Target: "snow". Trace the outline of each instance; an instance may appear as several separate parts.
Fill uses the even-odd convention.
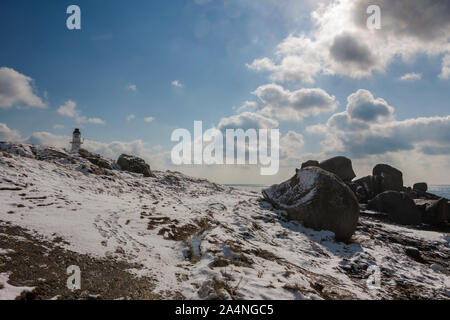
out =
[[[440,290],[445,293],[450,286],[449,277],[438,267],[431,268],[407,259],[399,244],[387,245],[383,242],[371,239],[364,233],[356,232],[354,244],[336,243],[331,232],[308,229],[297,223],[284,220],[285,211],[275,210],[256,193],[214,184],[204,180],[187,177],[177,172],[155,172],[157,178],[145,178],[141,175],[114,170],[109,176],[88,174],[90,163],[79,157],[73,157],[74,162],[50,157],[43,162],[35,159],[30,145],[0,144],[0,149],[11,151],[10,157],[0,157],[0,187],[17,187],[23,189],[16,191],[0,191],[0,220],[29,229],[49,239],[62,238],[61,246],[73,251],[98,257],[108,257],[142,265],[128,271],[138,276],[150,276],[158,280],[155,292],[179,292],[189,299],[203,299],[211,296],[214,279],[223,281],[236,297],[247,299],[322,299],[312,287],[317,281],[357,299],[375,299],[390,298],[388,289],[368,290],[364,279],[356,280],[343,271],[341,267],[376,264],[399,277],[426,286],[427,290]],[[448,247],[449,237],[437,232],[413,230],[397,226],[382,224],[383,230],[395,232]],[[186,239],[175,239],[181,227],[189,225],[198,226],[202,220],[208,221],[208,227],[199,234],[193,234]],[[17,288],[7,285],[0,293],[0,297],[8,299],[28,288]],[[300,187],[306,190],[314,181],[314,176],[302,176]],[[187,259],[190,246],[199,259],[195,262]],[[45,156],[45,147],[32,147],[38,149],[40,156]],[[8,277],[2,273],[0,280],[6,283]],[[222,291],[225,297],[230,292]],[[66,153],[63,149],[54,149]]]
[[[287,209],[294,208],[313,199],[317,191],[316,190],[315,185],[317,181],[318,175],[317,171],[313,170],[302,170],[297,172],[296,177],[299,181],[294,187],[290,188],[290,181],[283,182],[279,185],[274,185],[264,190],[263,191],[267,198],[277,202],[280,207]],[[296,199],[291,204],[287,205],[286,203],[291,199]]]
[[[22,292],[30,292],[35,288],[29,287],[17,287],[9,284],[8,282],[9,278],[9,275],[5,273],[0,273],[0,300],[15,300],[16,297],[20,296]]]
[[[0,248],[0,255],[8,255],[6,254],[14,253],[14,250],[8,249],[6,249]]]

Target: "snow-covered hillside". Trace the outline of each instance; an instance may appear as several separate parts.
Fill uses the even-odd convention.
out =
[[[139,174],[99,168],[86,160],[63,150],[39,146],[0,143],[0,252],[0,297],[10,297],[5,291],[25,287],[35,291],[33,298],[104,298],[171,299],[175,298],[198,299],[224,298],[229,299],[356,299],[426,298],[450,299],[449,234],[406,228],[361,217],[351,243],[336,243],[330,231],[314,231],[284,218],[284,212],[275,210],[256,193],[218,185],[205,180],[187,177],[180,173],[154,171],[156,178],[145,178]],[[66,267],[79,264],[82,274],[82,289],[73,293],[66,289]],[[375,264],[381,269],[381,288],[372,290],[367,286],[368,268]]]

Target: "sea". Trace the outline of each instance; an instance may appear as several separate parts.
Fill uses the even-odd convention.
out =
[[[428,192],[443,197],[447,199],[450,199],[450,185],[429,185],[428,188]]]
[[[428,188],[428,192],[439,196],[448,199],[450,199],[450,185],[429,185]],[[226,186],[229,186],[237,188],[248,191],[260,192],[265,188],[269,187],[271,185],[253,184],[229,184]]]

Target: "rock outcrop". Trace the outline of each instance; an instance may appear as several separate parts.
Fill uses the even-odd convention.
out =
[[[133,156],[129,155],[123,154],[118,158],[117,163],[121,168],[122,170],[130,172],[142,174],[146,177],[155,177],[155,176],[152,172],[149,165],[142,159],[138,157]]]
[[[449,213],[449,209],[448,200],[442,198],[438,200],[433,200],[415,199],[414,201],[417,207],[421,213],[422,219],[423,222],[434,226],[438,226],[444,223],[448,220]]]
[[[379,195],[379,189],[376,177],[372,176],[367,176],[362,178],[361,178],[353,182],[352,183],[352,189],[355,193],[360,203],[366,203],[370,200],[374,198],[378,193]]]
[[[112,170],[113,168],[111,161],[108,160],[102,157],[98,154],[90,152],[85,149],[79,149],[79,155],[83,158],[84,158],[93,164],[96,165],[101,168]]]
[[[32,145],[30,148],[34,155],[36,159],[44,161],[49,160],[61,160],[65,159],[67,161],[71,163],[75,163],[74,159],[73,158],[70,154],[65,153],[64,150],[58,150],[57,148],[45,146],[39,146],[39,147]]]
[[[318,167],[309,167],[297,171],[296,175],[289,180],[264,190],[262,192],[265,199],[277,208],[287,211],[289,219],[300,221],[305,226],[317,230],[329,230],[335,232],[335,238],[340,241],[348,241],[355,232],[359,216],[359,204],[354,194],[346,184],[337,176]]]
[[[356,176],[353,169],[351,160],[343,156],[339,156],[320,162],[319,167],[324,170],[335,174],[341,178],[344,182],[348,182],[355,178]]]
[[[303,163],[302,162],[301,169],[303,169],[309,167],[314,167],[312,166],[319,167],[319,161],[315,160],[309,160],[307,161]]]
[[[391,191],[386,191],[376,196],[374,199],[373,199],[368,202],[367,208],[371,210],[383,212],[388,214],[389,219],[394,222],[405,225],[415,225],[420,224],[422,220],[420,211],[416,206],[415,202],[404,192]]]
[[[376,197],[377,195],[386,191],[395,191],[399,192],[404,191],[403,180],[403,176],[401,171],[386,164],[377,164],[373,169],[373,175],[364,177],[352,182],[351,185],[353,190],[357,196],[359,203],[366,203],[370,200]]]
[[[345,157],[341,156],[337,156],[323,161],[319,163],[318,161],[314,160],[309,160],[301,164],[301,169],[304,169],[308,167],[319,167],[324,170],[335,174],[341,178],[345,182],[350,182],[356,175],[353,169],[351,160]]]
[[[422,183],[417,183],[413,185],[413,190],[417,192],[421,192],[423,193],[427,192],[428,188],[428,187],[427,183],[421,182]]]
[[[376,180],[378,190],[375,190],[379,193],[386,191],[399,191],[397,192],[403,191],[403,176],[401,171],[389,165],[385,164],[377,164],[373,169],[373,175]]]

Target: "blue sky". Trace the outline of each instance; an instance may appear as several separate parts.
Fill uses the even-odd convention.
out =
[[[82,14],[82,31],[68,31],[65,25],[67,16],[64,11],[71,2],[65,1],[2,1],[2,37],[8,44],[8,50],[0,52],[0,57],[3,64],[35,79],[37,90],[48,91],[50,108],[55,108],[69,99],[75,100],[84,114],[99,115],[108,122],[108,138],[125,140],[149,137],[150,143],[163,144],[173,127],[192,127],[193,118],[200,119],[209,124],[217,121],[218,117],[229,115],[232,106],[240,104],[261,81],[260,76],[247,71],[244,65],[255,57],[270,51],[277,42],[255,45],[250,44],[252,36],[247,23],[253,14],[243,9],[240,17],[231,19],[223,12],[221,5],[198,6],[192,1],[133,1],[132,6],[119,1],[78,1]],[[36,130],[44,130],[61,121],[56,113],[51,117],[38,112],[28,123],[24,123],[20,113],[11,112],[9,122],[26,135]],[[153,116],[159,120],[151,126],[135,123],[127,130],[112,130],[124,126],[124,118],[131,113],[138,117]],[[105,140],[105,128],[88,128],[90,137]],[[211,20],[211,29],[217,29],[208,33],[198,31],[200,19]],[[172,80],[178,80],[186,87],[182,89],[171,86]],[[125,89],[128,84],[136,84],[138,91],[134,92]],[[281,40],[286,33],[279,29],[274,36]],[[160,135],[161,130],[165,130],[165,135]]]
[[[450,88],[446,66],[450,67],[449,31],[450,11],[444,1],[442,9],[430,0],[414,1],[399,10],[398,1],[371,1],[381,6],[382,29],[370,33],[350,16],[359,9],[355,1],[287,1],[255,0],[229,1],[225,0],[121,1],[4,1],[0,2],[1,64],[5,78],[0,84],[6,85],[18,73],[32,80],[21,80],[30,84],[32,91],[23,93],[39,98],[45,107],[33,106],[17,93],[6,101],[7,89],[0,89],[0,138],[61,145],[75,127],[81,127],[85,138],[92,141],[92,149],[113,157],[120,151],[132,151],[142,156],[158,169],[171,168],[166,155],[174,144],[170,140],[170,133],[177,128],[192,129],[194,120],[202,120],[205,126],[220,126],[222,122],[243,124],[238,107],[251,100],[259,105],[246,111],[277,121],[286,148],[283,166],[279,176],[270,178],[259,177],[248,181],[256,171],[251,168],[184,168],[187,173],[227,183],[271,183],[288,176],[301,161],[314,157],[318,159],[337,154],[351,155],[359,176],[366,175],[377,162],[390,162],[411,173],[406,179],[425,179],[430,182],[449,183],[450,151],[448,141]],[[353,117],[348,110],[346,128],[329,126],[332,115],[346,111],[348,97],[354,94],[354,107],[388,112],[370,119]],[[81,30],[68,30],[66,8],[75,3],[81,8]],[[294,101],[298,95],[328,100],[317,105],[304,105],[306,100]],[[266,96],[281,88],[285,91],[278,102]],[[69,100],[76,104],[72,112],[60,112]],[[356,125],[365,125],[361,132],[349,132],[349,127]],[[428,18],[414,16],[411,12],[429,12]],[[352,50],[336,51],[340,42]],[[408,130],[421,131],[421,136],[410,135]],[[417,28],[417,20],[429,27]],[[431,163],[435,169],[431,174],[427,168]],[[436,152],[423,151],[431,145]],[[359,137],[363,140],[360,145],[353,145]],[[254,93],[260,87],[260,96]],[[322,91],[298,91],[309,89]]]

